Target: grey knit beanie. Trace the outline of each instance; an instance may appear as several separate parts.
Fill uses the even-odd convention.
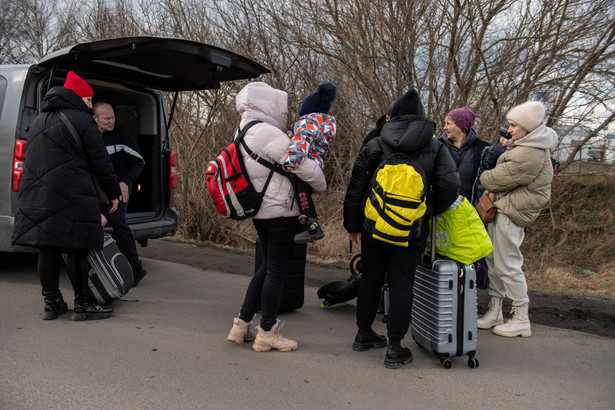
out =
[[[529,133],[539,127],[543,120],[545,115],[545,109],[544,104],[538,101],[529,101],[512,108],[507,115],[507,119],[517,124]]]

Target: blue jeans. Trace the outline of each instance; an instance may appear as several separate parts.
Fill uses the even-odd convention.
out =
[[[257,269],[248,287],[240,312],[239,318],[247,322],[251,321],[260,302],[262,308],[260,326],[265,331],[269,331],[276,322],[284,283],[288,272],[288,267],[296,246],[294,236],[302,229],[296,217],[284,217],[286,218],[263,219],[253,219],[253,223],[261,243],[263,255],[261,266]]]

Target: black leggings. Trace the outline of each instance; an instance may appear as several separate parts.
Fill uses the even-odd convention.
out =
[[[263,255],[262,264],[256,271],[248,287],[240,313],[239,318],[247,322],[251,321],[260,302],[262,308],[260,325],[263,330],[268,331],[275,325],[282,294],[282,289],[287,275],[290,262],[296,246],[294,236],[300,231],[300,225],[297,217],[284,217],[271,219],[253,219],[253,223],[257,231],[262,248]]]

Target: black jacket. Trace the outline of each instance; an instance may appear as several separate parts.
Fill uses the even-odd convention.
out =
[[[103,233],[98,199],[90,172],[90,167],[97,176],[104,190],[110,199],[118,198],[120,194],[119,184],[99,131],[87,107],[81,98],[70,89],[62,87],[53,87],[44,97],[41,112],[31,124],[26,150],[12,244],[40,247],[53,247],[73,249],[101,249],[103,242]],[[85,154],[58,115],[56,110],[61,110],[69,119],[80,136]]]
[[[416,240],[424,239],[428,233],[426,227],[431,215],[442,213],[454,202],[457,197],[460,184],[459,177],[454,163],[449,153],[437,139],[432,136],[435,130],[435,124],[432,120],[416,115],[401,115],[393,118],[383,125],[380,136],[369,141],[361,150],[355,161],[344,201],[344,227],[350,233],[359,233],[365,227],[364,208],[370,181],[375,170],[385,158],[385,154],[380,147],[379,140],[388,145],[396,152],[402,152],[406,154],[424,171],[426,179],[427,205],[427,213],[423,220],[423,226]]]
[[[125,127],[116,123],[114,129],[103,133],[103,139],[112,162],[115,171],[120,182],[124,182],[130,187],[133,181],[141,174],[145,163],[135,139]]]
[[[456,165],[460,177],[461,185],[459,194],[464,196],[474,204],[478,201],[476,194],[476,188],[477,174],[481,161],[483,151],[492,144],[479,138],[474,129],[471,129],[460,149],[454,146],[444,133],[439,139],[449,151]]]

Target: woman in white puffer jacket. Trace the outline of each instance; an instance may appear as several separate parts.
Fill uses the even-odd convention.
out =
[[[294,236],[302,229],[298,219],[299,209],[290,179],[278,173],[274,173],[265,193],[261,207],[252,220],[261,243],[263,254],[263,263],[256,271],[249,285],[238,317],[233,320],[234,324],[227,339],[238,344],[255,339],[253,346],[254,351],[267,351],[274,349],[281,351],[292,351],[298,348],[298,342],[280,336],[279,330],[282,324],[277,317],[285,276],[295,248]],[[236,96],[236,108],[241,117],[240,128],[254,120],[263,121],[249,128],[244,138],[247,145],[254,153],[272,163],[283,164],[290,142],[287,133],[287,93],[276,89],[262,82],[252,82],[245,86]],[[323,192],[326,188],[326,181],[322,170],[314,160],[306,159],[292,172],[304,181],[310,184],[314,192]],[[242,150],[245,167],[256,190],[260,192],[269,176],[270,170],[253,159]],[[260,324],[257,328],[256,338],[250,324],[260,302],[262,308]]]

